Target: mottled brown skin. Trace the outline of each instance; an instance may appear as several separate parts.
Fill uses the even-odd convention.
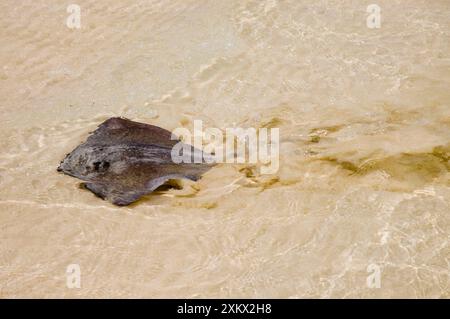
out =
[[[195,181],[213,165],[204,163],[173,163],[171,156],[172,147],[180,141],[178,139],[172,140],[172,134],[167,130],[151,125],[135,122],[122,118],[110,118],[104,122],[88,137],[87,141],[74,149],[61,163],[57,170],[66,174],[80,179],[86,182],[84,186],[98,196],[120,206],[127,205],[137,200],[142,196],[151,192],[170,179],[176,179],[187,178]],[[202,153],[190,146],[191,151]]]

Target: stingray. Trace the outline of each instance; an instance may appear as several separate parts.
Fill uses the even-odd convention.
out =
[[[209,155],[187,144],[182,144],[183,149],[191,152],[189,156],[202,156],[200,161],[185,161],[180,163],[172,161],[171,152],[173,147],[178,143],[183,143],[170,132],[157,126],[136,122],[123,118],[114,117],[105,121],[81,144],[68,154],[56,170],[84,181],[83,186],[101,198],[105,199],[119,206],[124,206],[136,201],[141,197],[152,192],[157,188],[170,180],[186,178],[195,181],[199,179],[203,173],[210,169],[213,164],[206,163],[205,158]]]

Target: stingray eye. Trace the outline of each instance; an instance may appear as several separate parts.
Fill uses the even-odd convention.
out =
[[[99,171],[101,163],[102,162],[94,162],[93,165],[94,165],[94,169],[95,171]]]
[[[94,170],[98,172],[99,171],[105,171],[109,168],[110,164],[109,162],[103,161],[98,161],[93,163],[94,169]]]

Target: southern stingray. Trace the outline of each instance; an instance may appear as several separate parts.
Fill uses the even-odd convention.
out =
[[[172,160],[171,153],[173,147],[178,143],[182,143],[178,138],[173,139],[171,132],[156,126],[136,122],[123,118],[115,118],[106,120],[90,135],[86,141],[69,153],[61,163],[57,170],[65,174],[84,180],[84,186],[98,196],[120,206],[127,205],[137,200],[142,196],[151,192],[169,180],[186,178],[195,181],[213,165],[202,160],[198,163],[187,161],[177,163]],[[185,149],[192,151],[191,155],[204,157],[209,155],[184,143]]]

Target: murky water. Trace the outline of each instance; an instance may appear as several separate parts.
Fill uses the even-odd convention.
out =
[[[67,3],[2,0],[0,24],[0,110],[1,114],[0,193],[0,297],[449,297],[450,169],[450,2],[446,0],[380,0],[382,23],[378,30],[366,27],[368,1],[273,1],[78,1],[81,11],[81,30],[66,27]],[[122,116],[170,129],[182,126],[191,128],[194,120],[201,119],[208,127],[280,127],[280,169],[276,175],[259,175],[253,166],[221,164],[212,169],[197,183],[184,182],[183,190],[162,190],[129,207],[118,208],[78,188],[78,180],[55,173],[60,160],[109,116]],[[68,289],[66,269],[71,264],[80,265],[81,288]]]

